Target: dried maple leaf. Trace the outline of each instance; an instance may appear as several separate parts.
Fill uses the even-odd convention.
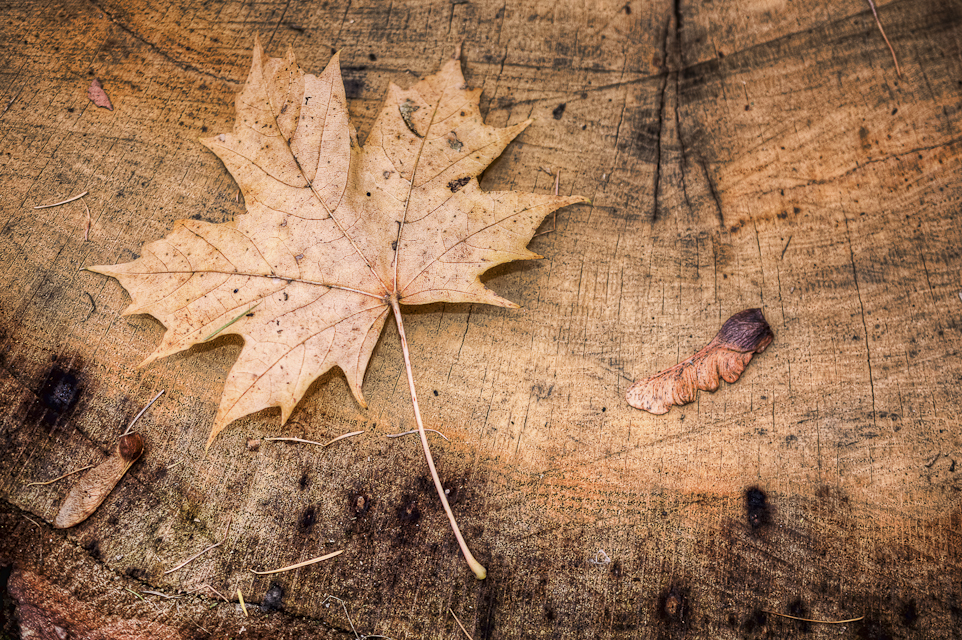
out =
[[[363,148],[350,123],[337,55],[319,77],[303,73],[289,49],[286,59],[265,57],[258,41],[248,80],[236,99],[237,117],[233,132],[202,140],[224,163],[243,191],[249,213],[224,225],[181,219],[166,238],[146,244],[138,261],[89,269],[118,279],[133,299],[125,314],[152,314],[168,328],[161,344],[143,365],[187,348],[220,333],[243,336],[246,344],[229,374],[208,444],[232,420],[277,405],[284,423],[312,382],[334,366],[341,368],[358,403],[365,404],[361,390],[363,376],[389,310],[397,322],[422,443],[436,486],[466,557],[471,560],[440,487],[421,422],[399,306],[451,301],[516,307],[482,286],[479,275],[502,262],[540,257],[525,248],[543,217],[563,206],[587,200],[581,197],[481,191],[476,178],[531,121],[500,129],[483,124],[479,108],[480,89],[467,89],[457,59],[405,91],[393,84]]]
[[[735,314],[727,320],[711,342],[687,360],[648,378],[637,381],[627,390],[626,399],[631,406],[659,415],[666,413],[674,405],[683,405],[694,401],[698,390],[715,391],[720,383],[719,377],[730,384],[736,382],[755,354],[764,351],[774,338],[773,334],[760,309],[747,309]]]

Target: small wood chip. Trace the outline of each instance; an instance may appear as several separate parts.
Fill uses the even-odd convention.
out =
[[[113,109],[111,102],[98,78],[94,78],[88,90],[88,98],[97,106],[112,111]]]
[[[292,565],[278,569],[260,572],[251,569],[251,572],[257,575],[266,575],[284,572],[296,569],[323,561],[337,556],[343,553],[343,550],[339,550],[331,553]]]

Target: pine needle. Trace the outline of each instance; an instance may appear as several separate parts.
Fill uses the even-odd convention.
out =
[[[770,611],[762,610],[762,612],[768,614],[776,616],[805,622],[823,624],[842,624],[860,621],[866,617],[863,615],[856,618],[841,620],[823,620],[809,619]]]
[[[420,432],[417,430],[412,430],[404,432],[395,434],[389,434],[385,437],[392,438],[396,438],[412,434],[416,434]],[[434,429],[425,428],[425,432],[432,432],[437,434],[449,442],[449,439],[442,433]]]
[[[325,443],[307,440],[295,437],[274,437],[262,438],[266,441],[285,441],[316,445],[323,447],[327,447],[340,440],[344,439],[365,433],[365,431],[361,430],[343,434]]]
[[[45,486],[59,481],[69,476],[83,471],[95,466],[94,463],[86,466],[69,472],[51,480],[42,482],[32,482],[25,485],[26,487],[33,486]]]
[[[339,550],[331,553],[292,565],[278,569],[266,571],[256,571],[252,569],[250,571],[257,575],[266,575],[284,572],[296,569],[330,559],[343,553],[343,550]]]
[[[205,342],[210,340],[216,336],[225,329],[238,321],[249,313],[262,303],[258,302],[222,326],[202,340],[201,342]]]
[[[888,47],[893,58],[897,73],[898,76],[901,77],[901,70],[894,50],[885,33],[881,23],[873,0],[867,0],[870,6],[878,28],[885,42]]]
[[[154,397],[135,417],[128,426],[125,432],[120,436],[122,437],[130,433],[134,425],[147,410],[161,395],[165,393],[165,390],[160,390]]]
[[[468,632],[456,615],[449,606],[449,611],[454,618],[456,622],[461,629],[469,640],[473,640],[473,638]]]
[[[202,551],[197,553],[170,570],[165,571],[162,575],[166,575],[174,572],[182,568],[202,555],[215,548],[222,544],[222,542],[218,542],[211,545]]]
[[[89,193],[88,191],[84,191],[83,193],[55,203],[34,206],[33,209],[42,209],[54,207],[69,203],[77,200],[83,197]]]

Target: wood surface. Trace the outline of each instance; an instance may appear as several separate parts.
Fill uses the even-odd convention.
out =
[[[757,0],[588,2],[419,1],[187,2],[164,0],[6,0],[0,13],[0,496],[0,559],[6,627],[14,604],[37,637],[107,637],[118,628],[132,638],[320,637],[463,638],[454,615],[475,638],[962,638],[962,439],[959,428],[962,372],[962,154],[962,5],[950,0],[880,2],[879,15],[900,61],[900,77],[866,2]],[[227,337],[137,370],[164,332],[149,316],[120,316],[130,300],[116,281],[81,269],[130,259],[182,217],[224,222],[245,213],[226,168],[196,140],[231,128],[234,96],[247,74],[255,34],[274,57],[293,46],[304,69],[317,74],[339,50],[352,117],[363,141],[390,82],[407,87],[461,48],[465,78],[481,89],[486,122],[500,126],[537,118],[484,175],[482,188],[551,192],[559,169],[561,193],[591,198],[547,221],[531,246],[544,260],[497,268],[485,282],[522,309],[437,304],[408,310],[406,325],[426,424],[451,440],[430,436],[441,475],[468,542],[490,575],[478,583],[463,563],[414,438],[385,437],[414,427],[397,334],[388,324],[363,384],[369,409],[358,407],[339,372],[319,380],[284,428],[270,410],[235,422],[204,452],[224,379],[241,346]],[[761,307],[776,337],[736,382],[658,417],[630,408],[623,397],[631,382],[667,368],[705,345],[733,312]],[[95,514],[76,527],[56,532],[51,525],[76,476],[46,486],[26,486],[104,459],[133,416],[162,388],[167,392],[137,423],[147,450]],[[247,440],[289,435],[323,442],[354,429],[366,432],[326,448],[264,440],[252,451]],[[272,569],[343,548],[336,559],[288,573],[256,577],[250,570]],[[99,77],[114,110],[91,105],[86,90]],[[824,620],[862,619],[847,625],[795,622],[774,613]],[[176,572],[164,573],[215,542],[223,543]],[[84,201],[35,209],[85,191]],[[242,591],[250,618],[235,605]]]

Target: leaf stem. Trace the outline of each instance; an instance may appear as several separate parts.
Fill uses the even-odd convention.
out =
[[[419,434],[427,463],[438,494],[451,526],[466,561],[478,580],[486,579],[486,570],[474,557],[468,548],[456,521],[444,491],[431,453],[419,408],[410,359],[409,351],[398,301],[394,296],[390,296],[388,300],[392,307],[399,333],[410,392]]]

